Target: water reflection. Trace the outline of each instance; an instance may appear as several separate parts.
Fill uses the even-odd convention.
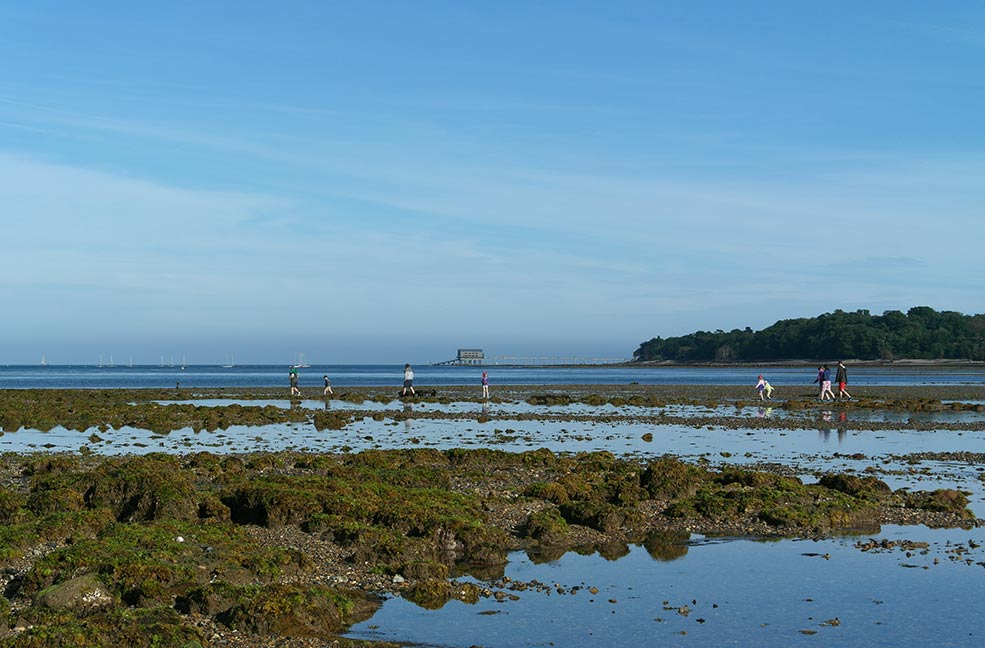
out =
[[[412,430],[413,406],[409,403],[404,403],[401,412],[397,417],[398,420],[403,420],[404,424],[405,432],[411,432]]]
[[[837,422],[835,428],[837,432],[837,439],[840,446],[843,443],[847,435],[847,426],[848,418],[846,412],[842,411],[837,414]],[[827,442],[831,439],[832,430],[830,425],[819,427],[819,436],[823,442]],[[833,422],[833,416],[831,411],[824,411],[822,414],[822,422],[829,424]]]
[[[643,546],[653,559],[663,561],[672,561],[684,557],[688,552],[688,542],[690,538],[688,533],[681,531],[659,531],[655,530],[650,532],[644,541]]]
[[[349,638],[397,641],[423,645],[462,646],[478,643],[491,648],[529,647],[555,645],[576,648],[610,645],[677,645],[684,634],[691,645],[756,645],[768,648],[829,645],[881,645],[916,646],[944,644],[961,648],[981,645],[976,619],[968,604],[985,596],[985,580],[981,579],[982,539],[964,530],[886,527],[875,538],[881,550],[861,550],[858,538],[761,542],[742,540],[687,538],[671,535],[648,537],[642,545],[620,545],[592,555],[570,552],[553,562],[534,562],[523,554],[512,554],[504,576],[497,573],[483,585],[516,598],[491,596],[449,604],[432,612],[400,598],[388,599],[375,617],[352,628]],[[923,540],[930,545],[924,553],[907,552],[898,543]],[[971,563],[949,559],[958,546]]]

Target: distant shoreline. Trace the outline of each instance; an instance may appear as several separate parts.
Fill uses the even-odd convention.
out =
[[[679,362],[667,360],[663,361],[631,361],[612,363],[591,363],[534,364],[510,363],[466,365],[445,364],[439,366],[481,368],[578,368],[678,368],[682,367],[705,368],[770,367],[816,367],[825,363],[833,366],[840,360],[848,366],[856,367],[937,369],[956,368],[985,368],[985,361],[979,361],[955,359],[932,360],[924,359],[870,360],[842,358],[805,360],[803,359],[735,362]]]
[[[840,360],[849,366],[857,367],[900,368],[916,369],[923,368],[934,369],[971,367],[976,368],[985,368],[985,361],[960,360],[956,359],[931,360],[923,359],[873,360],[863,360],[843,358],[834,359],[759,361],[752,361],[728,363],[715,363],[705,362],[683,363],[671,361],[644,361],[624,363],[609,366],[622,366],[638,368],[649,367],[706,367],[710,368],[719,367],[723,368],[736,367],[815,367],[822,364],[834,365]]]

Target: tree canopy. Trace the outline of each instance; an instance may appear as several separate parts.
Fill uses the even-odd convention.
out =
[[[903,312],[896,310],[885,311],[882,315],[871,315],[867,309],[850,312],[838,310],[811,318],[781,320],[758,332],[749,328],[710,332],[698,331],[684,336],[664,338],[657,337],[642,343],[633,355],[635,361],[718,362],[783,361],[781,360],[848,358],[863,360],[942,359],[985,360],[985,314],[967,315],[952,311],[938,312],[927,306],[917,306]]]

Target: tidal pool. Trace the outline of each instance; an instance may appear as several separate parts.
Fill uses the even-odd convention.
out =
[[[708,462],[711,466],[781,464],[809,484],[824,472],[860,472],[868,470],[895,489],[906,487],[913,489],[955,488],[972,493],[971,509],[979,516],[985,515],[983,467],[970,459],[921,457],[923,453],[985,453],[985,431],[857,430],[838,427],[838,421],[820,421],[817,429],[730,428],[648,424],[636,422],[498,420],[485,422],[437,419],[375,420],[366,415],[340,430],[317,430],[309,423],[274,424],[261,426],[235,426],[210,432],[186,428],[161,434],[138,428],[74,431],[59,427],[46,432],[24,429],[0,435],[0,452],[75,452],[81,449],[98,454],[188,453],[192,452],[241,453],[261,451],[350,452],[388,448],[489,448],[517,453],[542,448],[561,453],[607,451],[619,456],[645,461],[668,454],[687,460]]]
[[[426,610],[397,597],[388,600],[373,618],[350,629],[352,638],[398,641],[428,647],[480,645],[489,648],[620,645],[721,646],[981,646],[983,639],[981,600],[985,593],[985,533],[981,530],[930,530],[918,527],[886,527],[876,536],[843,537],[820,541],[788,540],[767,542],[695,538],[680,548],[678,557],[650,553],[642,546],[633,546],[620,558],[569,553],[556,560],[538,564],[522,553],[512,554],[505,574],[513,581],[542,583],[548,587],[515,592],[519,600],[482,599],[472,606],[454,600],[438,610]],[[927,548],[894,547],[863,551],[855,545],[870,540],[928,542]]]
[[[723,417],[772,418],[779,420],[837,418],[859,422],[882,422],[905,423],[910,421],[928,423],[973,423],[985,421],[985,412],[967,411],[916,412],[876,409],[852,409],[847,411],[836,403],[817,403],[815,407],[804,410],[791,411],[766,403],[753,405],[743,404],[721,404],[714,406],[671,404],[660,407],[593,405],[578,403],[567,405],[534,405],[521,401],[482,403],[459,401],[448,403],[405,403],[396,399],[385,403],[368,400],[358,403],[333,399],[328,400],[308,399],[293,401],[286,399],[224,399],[213,398],[165,401],[153,401],[161,405],[180,404],[209,407],[223,407],[233,405],[248,407],[272,406],[287,409],[294,407],[310,410],[347,410],[373,412],[388,410],[403,410],[425,415],[429,412],[452,414],[479,414],[502,417],[530,414],[539,414],[562,417],[567,416],[623,417],[628,420],[661,416],[706,418]],[[981,404],[976,401],[969,404]]]

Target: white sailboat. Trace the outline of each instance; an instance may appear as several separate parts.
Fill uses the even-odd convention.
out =
[[[47,364],[46,359],[44,355],[42,355],[41,363],[40,363],[42,367],[47,366]]]
[[[298,362],[293,366],[296,368],[309,368],[311,365],[306,364],[304,360],[304,353],[298,353]]]
[[[224,368],[232,368],[235,366],[234,363],[234,355],[227,354],[227,358],[226,363],[223,367]]]

